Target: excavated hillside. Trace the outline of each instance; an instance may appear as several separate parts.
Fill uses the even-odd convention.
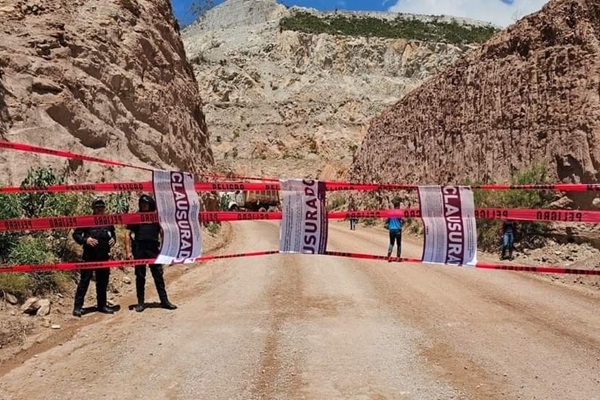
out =
[[[273,0],[228,0],[208,12],[205,17],[183,31],[182,35],[188,57],[192,62],[202,97],[206,101],[205,110],[218,169],[245,174],[284,177],[318,177],[331,179],[344,177],[356,151],[365,134],[368,122],[430,76],[450,65],[477,45],[470,43],[452,43],[448,41],[389,37],[389,22],[401,18],[411,19],[406,25],[417,24],[413,19],[420,18],[429,21],[433,18],[381,13],[319,13],[314,10],[284,7]],[[360,26],[368,30],[352,34],[341,34],[333,24]],[[409,33],[416,35],[422,33],[418,28]],[[327,17],[332,21],[330,25],[323,23]],[[381,31],[367,29],[381,26]],[[476,25],[475,21],[459,21]]]
[[[191,66],[188,62],[179,35],[179,29],[168,0],[85,0],[8,0],[0,3],[0,137],[5,140],[23,142],[161,168],[174,167],[199,173],[213,162],[201,100]],[[4,167],[0,173],[0,182],[18,184],[31,165],[43,165],[65,168],[65,161],[46,156],[0,151],[0,160]],[[67,168],[73,179],[94,180],[113,178],[135,178],[136,171],[115,170],[96,165],[70,162]]]
[[[600,3],[595,0],[552,0],[543,10],[518,22],[424,84],[373,120],[351,171],[352,180],[418,183],[455,183],[467,180],[486,182],[507,182],[514,171],[525,169],[535,163],[547,165],[555,179],[565,182],[599,182],[600,173]],[[591,196],[577,200],[579,206],[591,206]]]

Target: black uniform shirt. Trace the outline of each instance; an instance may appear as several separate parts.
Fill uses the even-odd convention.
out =
[[[145,224],[135,224],[127,225],[126,228],[127,229],[134,233],[135,237],[134,238],[135,241],[159,241],[160,229],[161,231],[160,224],[156,223],[149,223]]]
[[[109,241],[116,238],[115,228],[112,226],[89,227],[85,228],[76,228],[73,234],[74,240],[83,247],[84,258],[99,256],[107,256],[110,250]],[[88,245],[86,242],[89,237],[97,240],[98,244],[93,247]]]

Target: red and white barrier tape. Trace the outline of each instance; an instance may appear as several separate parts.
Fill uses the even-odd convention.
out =
[[[14,194],[17,193],[52,193],[75,192],[114,192],[145,191],[149,192],[153,191],[152,182],[148,181],[142,182],[124,182],[102,183],[75,184],[71,185],[62,184],[60,185],[52,185],[41,187],[0,187],[0,193]],[[196,182],[194,186],[196,191],[201,192],[224,191],[265,191],[280,190],[279,184],[254,183],[242,182]]]
[[[79,160],[92,162],[115,166],[132,168],[149,171],[153,171],[151,168],[143,167],[111,160],[88,156],[61,150],[57,150],[33,145],[3,141],[0,140],[0,148],[48,155],[71,159],[75,159]]]
[[[220,174],[205,174],[204,176],[208,178],[219,179],[226,179],[253,180],[263,182],[277,182],[277,184],[280,180],[279,178],[265,177],[253,177],[243,176],[235,174],[226,174],[228,175]]]
[[[88,184],[76,185],[54,185],[43,188],[0,188],[0,192],[7,193],[32,192],[36,191],[47,192],[80,191],[118,191],[151,190],[150,182],[131,182],[128,183]],[[49,155],[98,163],[115,166],[133,168],[148,171],[153,171],[153,169],[122,162],[83,155],[61,150],[57,150],[28,144],[4,141],[0,140],[0,148]],[[493,190],[507,190],[511,189],[573,191],[577,192],[586,191],[600,191],[600,184],[559,184],[540,184],[518,185],[500,184],[472,185],[472,189]],[[326,182],[327,189],[331,191],[366,190],[416,190],[419,185],[337,182]],[[253,180],[272,183],[268,184],[262,183],[250,184],[244,182],[243,184],[257,186],[248,186],[243,189],[235,189],[230,185],[242,184],[238,182],[222,182],[228,189],[208,188],[211,186],[203,186],[201,190],[280,190],[278,178],[235,176],[236,179]],[[228,179],[228,175],[218,174],[208,174],[204,176],[219,179]],[[141,184],[142,189],[138,189]]]
[[[29,273],[38,272],[59,271],[74,270],[104,268],[131,267],[137,265],[150,264],[154,263],[155,259],[138,259],[136,260],[115,260],[100,262],[63,263],[47,264],[39,264],[19,265],[0,267],[0,273]],[[237,254],[221,255],[214,255],[202,256],[195,259],[196,262],[201,262],[221,259],[260,256],[275,254],[279,254],[279,251],[260,251],[256,252],[250,252]]]
[[[509,265],[503,264],[483,263],[479,262],[473,267],[477,269],[486,269],[525,272],[542,273],[555,274],[567,274],[600,276],[600,270],[593,270],[566,268],[562,267],[546,266]],[[390,257],[369,254],[327,251],[325,255],[357,259],[376,260],[384,260],[394,262],[419,263],[426,264],[421,259]],[[467,269],[472,267],[462,267]],[[427,264],[431,266],[436,264]]]
[[[144,213],[112,214],[56,217],[5,219],[0,221],[0,232],[64,229],[112,225],[121,225],[159,222],[157,212]],[[479,219],[498,220],[504,220],[508,219],[518,221],[596,223],[600,223],[600,211],[578,211],[535,209],[514,209],[485,208],[476,210],[475,217]],[[200,223],[254,220],[281,220],[282,212],[239,212],[217,211],[201,211],[200,216]],[[413,218],[420,218],[420,209],[410,209],[382,210],[373,211],[329,212],[327,218],[336,220],[351,218],[388,218],[392,217]]]
[[[142,182],[125,182],[99,183],[50,185],[43,187],[0,187],[0,194],[48,192],[52,193],[73,192],[100,192],[153,191],[151,181]],[[224,182],[195,182],[195,190],[199,192],[226,191],[277,191],[281,190],[279,182],[267,183],[261,182],[222,181]],[[472,186],[473,189],[492,190],[509,190],[513,189],[526,190],[553,190],[569,192],[600,191],[600,184],[565,184],[547,185],[488,185]],[[390,190],[413,190],[418,187],[414,185],[388,184],[363,184],[347,182],[325,182],[325,186],[328,191],[367,191]]]
[[[154,263],[154,259],[140,259],[138,260],[131,260],[96,262],[70,263],[43,264],[31,265],[20,265],[0,267],[0,273],[27,273],[104,268],[129,267],[137,265]],[[592,276],[600,276],[600,270],[593,270],[566,268],[562,267],[546,266],[508,265],[503,264],[481,263],[476,264],[474,268],[479,269],[499,270],[510,271],[555,274],[585,275]],[[328,251],[323,255],[357,259],[385,261],[391,262],[414,263],[424,264],[421,259],[407,258],[399,258],[395,257],[389,258],[385,256],[371,254]],[[201,262],[232,258],[250,257],[280,254],[278,250],[272,251],[263,251],[224,255],[217,255],[203,256],[196,258],[195,262]]]

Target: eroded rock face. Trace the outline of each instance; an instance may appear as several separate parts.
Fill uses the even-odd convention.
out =
[[[228,0],[208,12],[205,19],[185,29],[182,34],[186,50],[196,73],[211,133],[211,142],[218,168],[243,174],[284,177],[319,177],[323,179],[341,179],[345,176],[355,151],[365,135],[368,122],[434,73],[453,63],[476,46],[423,42],[414,40],[356,37],[280,30],[279,23],[281,18],[293,12],[271,0]]]
[[[542,11],[526,18],[494,37],[481,47],[424,84],[373,120],[351,171],[351,177],[355,180],[418,183],[458,183],[467,179],[485,182],[508,181],[512,171],[526,168],[535,163],[546,163],[556,179],[565,182],[599,182],[600,175],[600,3],[592,0],[552,0]]]
[[[0,3],[0,136],[5,140],[29,143],[133,163],[162,168],[174,167],[198,173],[213,162],[200,98],[192,69],[186,59],[177,24],[168,0],[121,0],[108,2],[100,0],[10,0]],[[40,164],[63,168],[68,163],[51,157],[1,151],[0,158],[5,166],[0,173],[0,181],[18,183],[31,165]],[[119,169],[115,170],[96,165],[71,162],[68,167],[79,179],[94,180],[118,177],[136,179],[138,172]]]

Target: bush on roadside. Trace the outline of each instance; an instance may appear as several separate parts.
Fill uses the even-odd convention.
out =
[[[500,207],[505,208],[548,208],[551,198],[549,192],[544,190],[505,190],[501,191],[483,190],[474,190],[475,207],[484,208]],[[518,235],[515,240],[525,247],[534,248],[543,246],[548,230],[548,224],[538,222],[519,222],[517,228]],[[490,251],[497,251],[501,244],[501,232],[502,220],[485,220],[479,219],[477,223],[478,239],[478,246],[482,249]],[[511,184],[541,184],[550,182],[546,165],[538,164],[526,169],[515,173],[511,179]]]
[[[0,234],[0,263],[11,265],[49,263],[59,261],[75,261],[77,257],[70,235],[70,230],[62,230],[46,231],[27,231],[7,232]],[[17,218],[34,218],[56,216],[76,215],[87,211],[91,194],[55,193],[21,193],[23,194],[0,195],[0,219]],[[63,290],[72,280],[72,272],[45,272],[28,274],[10,273],[0,273],[0,291],[9,292],[22,298],[29,295],[35,295],[57,290]],[[64,183],[64,177],[59,175],[52,168],[31,168],[28,172],[27,177],[21,182],[21,187],[43,187],[51,185]]]
[[[211,222],[207,224],[206,227],[210,235],[215,236],[218,234],[221,228],[221,226],[220,222]]]

